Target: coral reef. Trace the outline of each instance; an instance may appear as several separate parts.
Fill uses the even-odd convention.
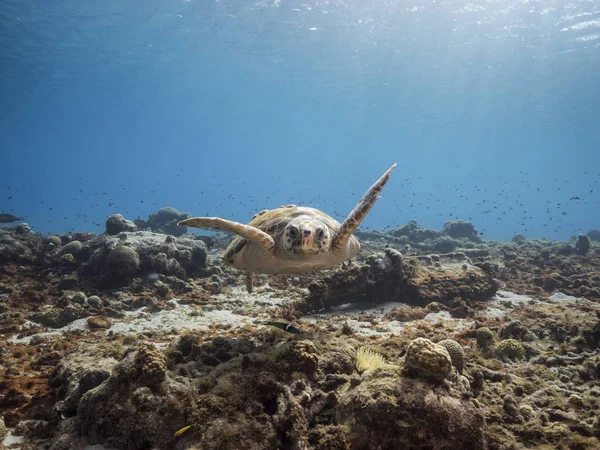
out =
[[[79,255],[83,249],[83,245],[80,241],[76,240],[73,240],[65,245],[61,248],[59,254],[62,255],[70,254],[74,256],[74,257]],[[59,239],[58,236],[52,236],[58,238],[59,242],[60,241],[60,237]],[[58,244],[57,247],[59,246]]]
[[[36,321],[47,327],[56,328],[61,328],[81,317],[82,317],[82,310],[74,306],[68,306],[64,308],[53,308],[33,315],[32,320]]]
[[[406,236],[409,242],[419,242],[424,241],[428,239],[434,239],[442,236],[442,232],[434,230],[424,228],[418,225],[416,221],[409,221],[408,224],[402,226],[395,230],[391,232],[391,235],[395,237],[402,237]]]
[[[527,239],[524,235],[520,234],[516,234],[512,237],[511,242],[518,244],[525,242]]]
[[[15,228],[0,228],[0,264],[14,263],[23,264],[35,264],[41,256],[43,251],[43,244],[42,240],[39,236],[32,233],[18,233]]]
[[[126,285],[135,277],[141,277],[153,273],[175,276],[182,279],[201,273],[206,266],[207,251],[206,246],[202,241],[184,237],[177,238],[144,231],[128,233],[120,233],[117,238],[106,235],[99,236],[86,242],[83,250],[89,256],[81,265],[78,271],[89,276],[97,276],[100,283],[110,285]]]
[[[417,249],[422,252],[431,253],[448,253],[459,249],[464,252],[482,242],[478,234],[471,222],[459,221],[451,221],[446,223],[443,230],[434,230],[424,228],[413,221],[387,233],[375,232],[357,232],[356,235],[363,239],[378,240],[382,240],[390,243],[399,248],[411,250]],[[481,249],[477,251],[486,254],[488,253],[485,249]]]
[[[418,259],[404,257],[399,251],[387,249],[382,253],[377,253],[368,257],[365,264],[351,266],[346,269],[339,269],[307,286],[311,294],[304,305],[298,305],[305,311],[325,309],[351,301],[376,304],[385,301],[401,302],[413,305],[426,305],[432,302],[438,302],[453,307],[456,314],[465,316],[468,307],[467,302],[483,301],[494,294],[498,286],[492,274],[470,264],[469,259],[463,254],[432,255]]]
[[[580,234],[577,239],[575,246],[575,252],[580,255],[587,255],[589,251],[591,246],[591,242],[590,238],[586,235]]]
[[[496,353],[503,359],[508,360],[517,360],[524,359],[526,356],[525,350],[520,342],[514,339],[506,339],[499,342],[495,348]]]
[[[118,245],[109,252],[104,265],[106,272],[106,276],[120,280],[133,277],[139,269],[140,265],[140,260],[136,251],[131,247],[124,245]]]
[[[478,348],[485,350],[489,349],[493,345],[494,339],[494,335],[492,331],[487,327],[482,327],[477,329],[476,334],[476,340]]]
[[[486,426],[483,410],[476,407],[471,403],[446,393],[439,388],[434,389],[423,380],[398,377],[397,372],[392,369],[381,369],[373,372],[366,372],[361,384],[340,397],[335,412],[336,423],[347,426],[356,434],[349,448],[374,448],[385,449],[408,448],[487,449]]]
[[[445,348],[448,352],[450,356],[453,365],[457,370],[459,374],[462,374],[464,366],[465,359],[463,347],[457,341],[450,339],[443,339],[445,340],[438,341],[437,344]]]
[[[102,442],[118,448],[141,449],[151,447],[168,448],[168,444],[173,442],[173,433],[186,419],[182,410],[196,403],[190,393],[178,383],[174,382],[164,385],[166,374],[166,359],[164,355],[152,348],[151,344],[141,346],[137,351],[131,352],[115,366],[109,378],[95,389],[89,390],[82,396],[77,409],[77,421],[80,428],[89,438],[91,442]]]
[[[408,372],[419,376],[432,377],[440,379],[448,378],[451,374],[452,370],[452,360],[450,354],[445,346],[434,343],[428,339],[422,338],[417,338],[411,342],[408,346],[404,360],[405,368]]]
[[[173,207],[163,207],[156,213],[150,215],[147,221],[147,224],[153,232],[158,233],[166,234],[174,236],[181,236],[187,232],[187,228],[177,226],[177,223],[191,217],[191,215],[187,213],[181,213]]]
[[[397,367],[387,365],[364,372],[359,384],[354,384],[347,375],[306,370],[306,354],[314,354],[322,362],[336,359],[340,350],[349,346],[342,341],[309,343],[301,341],[283,351],[292,358],[282,364],[282,352],[278,345],[264,344],[257,348],[247,347],[245,354],[207,369],[193,354],[200,356],[192,348],[199,350],[197,335],[185,335],[168,355],[188,355],[185,360],[166,358],[151,345],[145,344],[130,352],[117,364],[108,357],[101,363],[111,375],[98,371],[92,382],[84,382],[92,373],[83,361],[72,358],[57,371],[54,384],[70,386],[66,400],[60,403],[62,411],[74,412],[71,405],[75,405],[76,428],[67,432],[73,442],[79,429],[90,442],[130,449],[157,448],[177,448],[184,443],[212,449],[304,447],[317,448],[395,448],[413,443],[416,435],[428,446],[437,447],[442,441],[447,448],[462,448],[468,443],[474,448],[486,448],[486,426],[482,410],[456,395],[436,389],[423,380],[404,378]],[[186,425],[192,426],[181,438],[173,434]],[[220,340],[221,345],[232,347],[228,340]],[[338,381],[332,384],[334,374]]]
[[[479,242],[480,240],[478,234],[473,225],[469,222],[464,221],[460,220],[454,221],[449,221],[444,224],[444,233],[453,238],[465,238],[472,241]]]
[[[596,229],[595,229],[588,231],[587,235],[591,241],[593,241],[600,242],[600,230]]]
[[[224,235],[211,236],[209,249],[203,240],[139,231],[98,236],[84,232],[47,237],[14,227],[0,229],[0,254],[7,255],[0,263],[0,429],[7,428],[6,448],[13,438],[21,448],[73,449],[97,445],[121,449],[184,449],[293,448],[297,449],[422,448],[453,449],[563,448],[596,450],[600,433],[600,277],[600,245],[591,238],[587,254],[578,254],[576,237],[567,242],[536,241],[522,237],[505,244],[450,236],[446,231],[426,230],[413,223],[394,231],[362,232],[363,252],[356,261],[335,270],[312,274],[258,277],[256,293],[245,293],[242,273],[219,263],[218,255],[228,242]],[[300,331],[297,335],[267,325],[271,321],[285,321]],[[448,246],[454,253],[434,254],[433,246]]]
[[[135,223],[125,218],[120,214],[113,214],[107,218],[105,224],[106,230],[106,234],[111,235],[117,235],[122,232],[130,232],[137,231],[138,229]]]
[[[54,405],[56,411],[69,417],[75,415],[82,396],[88,391],[97,387],[108,378],[121,356],[123,350],[117,347],[100,344],[91,345],[84,344],[79,347],[77,352],[63,359],[54,371],[49,381],[50,386],[60,391],[62,399]]]

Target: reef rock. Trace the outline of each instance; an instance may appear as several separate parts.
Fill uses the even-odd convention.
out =
[[[591,229],[593,230],[588,231],[587,235],[591,241],[600,242],[600,230],[596,229]]]
[[[175,276],[182,279],[199,274],[206,266],[207,251],[204,242],[186,237],[177,238],[155,233],[143,231],[120,233],[118,237],[114,237],[106,235],[99,236],[87,242],[84,246],[84,253],[90,255],[88,260],[83,264],[81,270],[85,273],[94,276],[98,276],[100,284],[117,285],[125,285],[134,277],[138,277],[153,273]]]
[[[69,305],[64,308],[52,308],[36,313],[31,316],[31,320],[38,322],[45,326],[52,328],[61,328],[78,319],[84,316],[86,314],[79,305]]]
[[[401,237],[406,236],[411,243],[419,242],[423,242],[427,239],[434,239],[442,236],[442,232],[436,230],[423,228],[422,226],[418,225],[416,221],[413,220],[391,232],[391,235],[395,237]]]
[[[444,224],[444,233],[449,236],[453,238],[465,238],[472,241],[477,242],[481,241],[474,226],[469,222],[464,221],[460,220],[454,221],[449,221]]]
[[[364,264],[351,266],[346,269],[338,269],[309,285],[310,294],[304,302],[304,306],[298,305],[303,312],[325,309],[338,305],[353,302],[365,302],[376,304],[390,301],[422,306],[435,302],[451,306],[456,314],[465,314],[466,303],[474,301],[483,301],[494,295],[498,288],[498,284],[491,274],[471,264],[469,259],[463,253],[452,253],[444,255],[434,255],[417,258],[404,257],[400,252],[387,248],[384,253],[377,253],[369,256]]]
[[[110,235],[117,235],[122,232],[130,232],[138,230],[137,226],[131,221],[125,218],[120,214],[115,214],[108,217],[105,224],[106,228],[106,233]]]
[[[67,392],[59,410],[65,415],[76,415],[74,429],[61,431],[55,442],[75,441],[81,434],[89,439],[89,443],[131,450],[181,448],[232,450],[242,448],[339,449],[378,448],[382,449],[409,448],[484,449],[486,445],[486,426],[483,409],[478,409],[455,390],[417,379],[403,378],[399,368],[391,365],[366,371],[352,382],[357,342],[351,339],[304,340],[255,345],[247,340],[218,338],[210,342],[200,343],[201,335],[192,333],[184,336],[164,354],[150,343],[126,351],[117,364],[105,358],[95,373],[87,363],[86,355],[72,356],[57,371],[53,384]],[[190,429],[180,436],[174,436],[175,432],[189,425]]]
[[[32,233],[19,233],[15,227],[9,228],[0,228],[0,264],[12,263],[23,264],[34,264],[38,262],[43,251],[44,243],[40,235]]]
[[[455,240],[447,236],[443,236],[436,239],[432,242],[433,250],[440,253],[449,253],[455,250],[458,244]]]
[[[279,384],[265,372],[260,377],[261,358],[257,358],[243,371],[240,365],[242,356],[216,366],[209,375],[203,376],[194,367],[200,367],[193,358],[178,369],[183,376],[171,377],[167,370],[167,358],[148,343],[126,356],[114,369],[109,379],[96,389],[88,392],[82,398],[78,409],[77,420],[81,430],[93,442],[124,449],[175,448],[183,441],[191,439],[198,448],[213,449],[261,448],[278,448],[280,444],[277,428],[280,421],[292,428],[291,408],[301,414],[301,409],[286,386]],[[177,347],[178,358],[196,348],[191,338],[185,337]],[[187,425],[194,426],[183,437],[176,437],[173,433]],[[200,378],[191,378],[192,373]]]
[[[417,338],[410,343],[407,349],[404,363],[407,373],[411,373],[420,376],[435,378],[440,380],[449,377],[452,372],[452,359],[446,347],[442,345],[436,344],[428,339],[422,338]]]
[[[335,418],[337,423],[351,428],[354,437],[350,448],[361,449],[373,448],[382,449],[414,448],[447,449],[487,449],[486,424],[483,410],[475,407],[469,401],[449,395],[438,388],[434,389],[423,380],[400,377],[391,369],[381,369],[371,372],[366,372],[361,384],[341,395],[335,410]]]
[[[88,326],[91,328],[96,329],[106,329],[110,328],[112,324],[111,323],[107,318],[99,316],[92,316],[87,319]]]
[[[60,255],[70,254],[74,256],[76,256],[80,254],[83,248],[83,244],[79,241],[77,240],[73,240],[62,247],[59,252]]]
[[[175,236],[181,236],[187,232],[187,228],[178,226],[177,223],[192,216],[188,213],[180,213],[177,209],[170,207],[163,207],[156,213],[150,215],[147,221],[147,224],[153,232],[158,233],[167,234]]]
[[[511,362],[517,360],[525,359],[526,355],[525,349],[522,344],[518,341],[514,339],[505,339],[498,343],[495,349],[498,355],[502,360]]]
[[[93,345],[81,345],[77,352],[61,360],[54,372],[49,382],[51,386],[61,392],[61,399],[55,404],[54,408],[63,415],[68,417],[76,414],[82,396],[90,390],[97,387],[108,378],[121,355],[118,346],[105,344]]]
[[[580,234],[577,239],[575,246],[575,252],[580,255],[587,255],[590,249],[591,243],[590,237],[586,235]]]
[[[493,332],[487,327],[481,327],[476,330],[476,337],[477,347],[484,351],[488,350],[492,347],[495,338]]]
[[[127,277],[131,277],[136,274],[139,269],[140,263],[139,257],[136,251],[131,247],[124,245],[116,245],[109,253],[106,259],[105,267],[108,272],[108,276],[119,279],[126,279]]]

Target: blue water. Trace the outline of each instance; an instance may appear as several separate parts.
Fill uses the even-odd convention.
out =
[[[350,1],[112,0],[3,0],[0,4],[0,141],[2,177],[0,211],[24,216],[32,228],[43,233],[88,230],[102,233],[105,216],[118,212],[133,220],[169,205],[194,215],[214,215],[245,222],[258,210],[294,203],[319,207],[341,221],[367,189],[394,161],[399,165],[362,228],[395,227],[412,219],[427,227],[440,228],[447,219],[470,219],[486,238],[508,239],[515,233],[561,240],[600,225],[600,1]]]

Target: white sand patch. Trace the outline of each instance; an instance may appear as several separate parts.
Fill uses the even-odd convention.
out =
[[[82,330],[89,329],[86,318],[80,319],[74,321],[62,328],[54,329],[47,327],[45,332],[38,333],[20,338],[16,335],[10,338],[9,342],[28,344],[34,338],[46,338],[62,334],[76,330]],[[38,327],[41,325],[27,320],[22,326],[21,334],[34,326]]]
[[[376,306],[370,305],[361,308],[356,304],[348,304],[340,305],[327,312],[304,316],[300,319],[306,322],[318,324],[320,320],[327,319],[341,324],[345,323],[352,329],[355,334],[366,336],[389,336],[399,334],[404,328],[426,322],[433,323],[444,321],[446,325],[458,329],[465,329],[472,326],[473,321],[469,320],[453,318],[449,312],[445,311],[430,313],[422,319],[406,322],[401,322],[396,320],[386,321],[384,319],[385,314],[392,310],[407,305],[399,302],[388,302]],[[364,316],[368,316],[371,320],[365,321]]]
[[[435,323],[443,321],[445,327],[457,330],[463,330],[471,328],[475,322],[470,319],[453,318],[447,310],[428,314],[424,319],[407,322],[391,321],[387,322],[383,320],[384,314],[394,309],[405,305],[401,303],[388,302],[383,304],[374,306],[370,305],[363,308],[356,304],[347,304],[338,306],[327,312],[305,316],[300,320],[312,323],[318,323],[322,318],[341,324],[346,323],[356,334],[368,336],[376,335],[385,336],[391,336],[399,333],[408,326],[414,326],[424,322]],[[486,302],[489,306],[485,309],[485,314],[495,317],[503,316],[521,306],[539,302],[531,297],[506,291],[500,290]],[[568,296],[561,293],[556,293],[547,300],[551,302],[562,301],[586,301],[588,300]],[[369,321],[364,320],[364,315],[369,316]]]
[[[125,312],[125,317],[118,319],[110,319],[113,325],[105,332],[113,334],[137,334],[151,331],[178,334],[185,331],[206,330],[213,325],[228,325],[232,328],[238,328],[248,324],[261,328],[256,320],[275,320],[268,315],[268,310],[281,305],[303,294],[296,291],[287,295],[280,291],[273,291],[266,285],[256,289],[254,293],[249,293],[242,287],[234,287],[228,295],[220,294],[214,297],[215,305],[207,305],[202,308],[180,303],[178,299],[173,299],[168,302],[171,308],[152,313],[147,312],[146,308]],[[473,320],[453,318],[447,310],[428,314],[424,319],[407,322],[387,321],[383,320],[385,313],[406,305],[399,302],[387,302],[377,305],[351,303],[337,306],[330,311],[301,317],[300,322],[317,323],[324,320],[341,324],[347,323],[356,334],[370,336],[375,335],[388,336],[400,333],[407,326],[413,326],[421,322],[434,322],[445,321],[445,326],[455,329],[467,329],[473,325]],[[496,317],[506,315],[517,307],[538,301],[527,296],[505,291],[498,291],[496,295],[490,298],[485,313]],[[65,334],[78,330],[90,330],[86,318],[75,321],[60,329],[47,329],[43,332],[20,338],[13,336],[9,342],[29,344],[32,339]],[[588,301],[581,298],[572,297],[561,293],[555,293],[547,300],[551,302],[578,301]],[[22,333],[38,325],[28,321],[23,326]],[[257,310],[256,318],[237,313]]]
[[[496,294],[487,301],[489,307],[484,311],[488,316],[499,317],[507,314],[517,307],[537,301],[530,296],[516,294],[508,291],[498,290]]]
[[[570,296],[566,294],[560,292],[556,292],[548,298],[549,303],[550,302],[581,302],[594,303],[584,299],[586,298]]]
[[[129,320],[114,323],[108,331],[117,334],[140,333],[148,331],[171,332],[177,332],[193,330],[206,330],[213,324],[226,324],[230,325],[234,328],[244,326],[248,321],[248,317],[235,314],[229,310],[218,310],[202,312],[195,308],[185,305],[177,304],[177,308],[170,310],[163,310],[153,314],[143,312],[136,316],[127,318]]]
[[[134,311],[124,311],[125,317],[119,319],[109,318],[113,325],[105,333],[118,334],[141,333],[151,331],[171,333],[177,333],[194,330],[207,330],[212,324],[229,325],[233,328],[241,327],[249,323],[254,323],[254,318],[232,312],[240,309],[244,312],[262,308],[272,308],[280,306],[290,300],[290,296],[282,296],[282,291],[270,291],[268,285],[257,288],[255,292],[249,294],[244,287],[234,287],[229,295],[221,294],[214,296],[215,305],[205,305],[205,310],[185,304],[181,304],[178,299],[171,299],[166,303],[173,308],[150,313],[144,307]],[[52,336],[61,335],[77,330],[91,331],[86,318],[76,320],[61,329],[46,328],[44,332],[22,337],[13,336],[9,342],[29,344],[33,338],[47,338]],[[22,327],[21,334],[34,327],[40,327],[38,323],[27,321]],[[269,320],[268,316],[261,314],[261,318]]]
[[[233,287],[228,295],[220,294],[214,296],[215,300],[226,304],[231,303],[237,304],[239,306],[251,307],[252,306],[275,307],[281,306],[293,297],[289,295],[284,295],[282,291],[271,290],[272,289],[268,284],[264,286],[256,287],[252,293],[248,293],[245,287],[237,286]],[[298,296],[298,293],[294,293],[293,296]],[[305,293],[309,293],[307,289]]]
[[[12,434],[12,429],[7,429],[7,434],[1,442],[0,440],[1,448],[7,450],[11,449],[22,449],[22,445],[24,441],[24,437],[15,435]]]

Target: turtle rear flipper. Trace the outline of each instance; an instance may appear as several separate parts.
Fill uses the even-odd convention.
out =
[[[253,272],[247,272],[246,275],[246,286],[248,294],[253,292]]]
[[[340,250],[346,245],[352,234],[358,227],[364,218],[368,213],[379,197],[379,195],[387,182],[392,172],[395,168],[397,164],[393,164],[366,193],[344,221],[333,239],[332,246],[333,250]]]
[[[255,227],[248,225],[219,218],[213,217],[196,217],[183,220],[177,224],[180,226],[184,226],[205,229],[209,229],[236,233],[247,240],[259,245],[267,252],[272,252],[275,245],[274,239],[268,234]]]

